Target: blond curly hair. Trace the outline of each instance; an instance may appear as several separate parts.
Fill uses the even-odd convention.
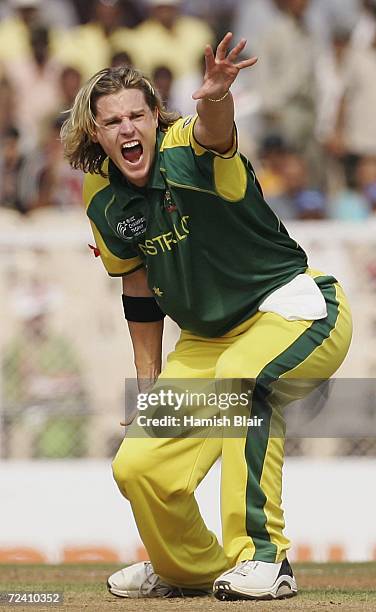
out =
[[[158,123],[160,130],[165,131],[181,116],[175,112],[170,112],[166,110],[159,94],[154,88],[150,80],[139,71],[126,65],[114,68],[105,68],[98,72],[81,88],[76,97],[68,118],[63,124],[61,131],[61,137],[64,147],[65,156],[72,167],[90,173],[106,176],[102,166],[107,156],[99,143],[94,141],[97,125],[96,121],[97,101],[103,96],[117,93],[123,89],[137,89],[143,92],[147,103],[152,112],[158,109]]]

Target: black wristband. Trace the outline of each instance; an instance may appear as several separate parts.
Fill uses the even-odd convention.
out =
[[[154,297],[140,297],[128,296],[123,294],[122,299],[125,318],[129,321],[138,322],[156,322],[164,319],[165,315],[157,303]]]

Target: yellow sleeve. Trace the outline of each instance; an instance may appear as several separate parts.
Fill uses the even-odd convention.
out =
[[[96,226],[92,220],[90,220],[94,238],[103,264],[105,268],[110,276],[121,276],[129,274],[135,271],[143,266],[143,263],[140,257],[136,256],[128,259],[123,259],[115,255],[110,251]]]
[[[97,174],[85,174],[83,190],[83,197],[98,252],[95,254],[100,256],[104,266],[110,276],[121,276],[129,274],[142,267],[143,263],[140,257],[135,254],[135,250],[127,245],[108,228],[105,220],[101,214],[97,214],[94,221],[89,212],[90,205],[96,195],[100,192],[108,187],[109,183],[108,179]],[[107,172],[107,160],[102,168]]]
[[[83,200],[85,205],[85,209],[87,210],[91,202],[97,193],[109,185],[109,179],[97,174],[93,174],[87,173],[84,175],[83,188]],[[108,173],[108,160],[106,159],[102,167],[104,172]]]

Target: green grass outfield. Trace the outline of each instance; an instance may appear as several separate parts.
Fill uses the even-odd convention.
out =
[[[232,612],[255,610],[265,612],[270,610],[299,611],[325,612],[330,610],[344,612],[355,610],[366,612],[376,612],[376,562],[369,563],[317,564],[313,563],[293,564],[299,588],[299,597],[281,601],[265,602],[220,602],[210,597],[190,599],[175,599],[127,600],[114,597],[108,593],[105,586],[107,576],[117,569],[119,565],[90,564],[38,565],[4,564],[0,565],[0,592],[63,592],[64,600],[63,605],[11,605],[0,603],[0,610],[5,612],[11,610],[35,611],[68,610],[72,612],[100,612],[110,610],[133,612],[175,612],[213,612],[228,610]]]

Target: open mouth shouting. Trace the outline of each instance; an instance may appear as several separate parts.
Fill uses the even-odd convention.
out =
[[[136,164],[141,161],[143,154],[143,146],[139,140],[131,140],[133,141],[126,142],[122,144],[121,149],[122,155],[125,161],[131,164]]]
[[[96,138],[106,154],[114,162],[130,183],[142,188],[147,184],[150,171],[154,160],[158,123],[158,113],[157,109],[152,110],[147,104],[143,91],[135,88],[129,89],[122,89],[116,93],[103,96],[98,100],[96,108],[96,121],[98,125],[96,132]]]

